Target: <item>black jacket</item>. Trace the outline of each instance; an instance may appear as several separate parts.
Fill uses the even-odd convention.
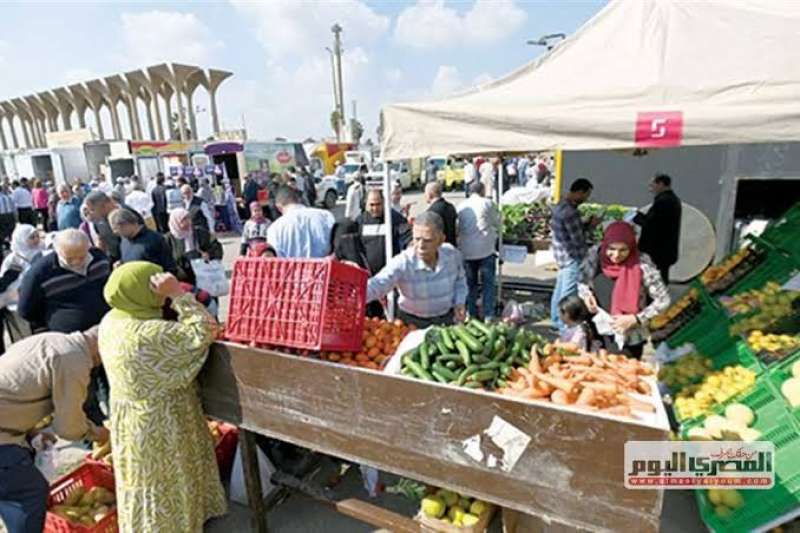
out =
[[[444,230],[446,242],[454,246],[457,246],[456,240],[457,214],[456,208],[450,203],[443,198],[440,198],[431,204],[428,210],[437,213],[442,218],[444,225]]]
[[[151,194],[152,199],[153,203],[152,213],[165,213],[168,211],[167,206],[166,191],[166,187],[163,185],[157,185],[153,190]]]
[[[246,181],[243,191],[243,196],[245,203],[245,205],[249,207],[249,204],[255,201],[257,201],[257,197],[259,188],[258,184],[255,180],[251,179]]]
[[[370,272],[375,275],[386,265],[385,242],[386,228],[384,223],[385,217],[377,218],[367,212],[363,212],[357,218],[358,230],[365,248]],[[412,238],[411,229],[406,219],[392,208],[392,228],[393,256],[398,254],[407,247]]]
[[[88,267],[86,277],[61,267],[55,252],[42,256],[35,260],[24,277],[20,286],[18,310],[20,315],[30,323],[33,330],[43,329],[65,333],[85,330],[99,323],[109,308],[103,296],[103,289],[111,271],[111,265],[105,254],[97,249],[90,249],[92,260]]]
[[[639,250],[643,253],[647,253],[658,267],[670,266],[676,263],[678,258],[682,208],[680,199],[671,189],[657,194],[649,211],[645,214],[640,213],[634,218],[634,222],[642,227],[641,235],[639,241]]]

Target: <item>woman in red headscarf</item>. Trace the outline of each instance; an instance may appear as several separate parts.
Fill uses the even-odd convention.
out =
[[[625,222],[614,222],[607,227],[600,245],[591,249],[584,263],[583,279],[579,286],[579,293],[592,313],[602,309],[609,313],[615,335],[605,335],[604,343],[607,350],[637,358],[641,357],[647,333],[646,326],[649,321],[670,306],[670,296],[657,268],[648,256],[639,252],[635,232],[632,226]],[[624,340],[622,348],[616,343],[614,337],[621,335]]]

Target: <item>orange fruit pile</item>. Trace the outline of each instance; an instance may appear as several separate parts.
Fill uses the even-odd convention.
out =
[[[415,327],[406,325],[398,319],[391,322],[376,318],[366,318],[361,351],[356,353],[350,352],[321,352],[320,358],[328,361],[378,370],[382,368],[388,360],[392,356],[403,339]]]

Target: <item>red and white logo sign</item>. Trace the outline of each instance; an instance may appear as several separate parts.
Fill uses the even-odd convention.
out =
[[[676,111],[664,111],[660,112],[641,112],[637,114],[635,134],[635,142],[637,146],[646,147],[671,147],[680,146],[682,142],[683,132],[683,119],[682,112]]]
[[[292,156],[286,151],[281,151],[276,154],[276,158],[279,163],[282,164],[286,164],[292,161]]]

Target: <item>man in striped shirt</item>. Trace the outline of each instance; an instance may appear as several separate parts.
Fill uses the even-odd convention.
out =
[[[465,307],[467,292],[467,287],[462,255],[454,246],[445,243],[444,225],[440,215],[427,210],[414,220],[412,246],[389,260],[384,268],[369,280],[367,290],[367,301],[378,300],[395,288],[400,292],[398,318],[419,328],[424,328],[434,324],[445,325],[464,320],[466,313]]]

